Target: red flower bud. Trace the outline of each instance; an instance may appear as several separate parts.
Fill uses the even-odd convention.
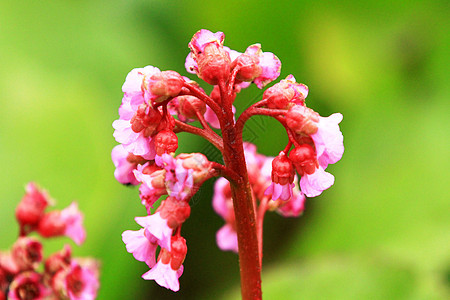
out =
[[[176,135],[173,131],[169,130],[162,130],[154,137],[155,141],[155,144],[156,154],[160,156],[164,153],[171,153],[175,152],[178,147],[178,139]]]
[[[181,114],[187,118],[192,119],[198,119],[196,112],[197,112],[202,115],[206,112],[206,104],[195,96],[185,95],[187,96],[181,96],[177,97],[179,104],[179,109],[178,107],[180,114]]]
[[[175,229],[185,221],[190,215],[191,210],[189,204],[185,201],[181,201],[173,197],[168,197],[161,205],[158,209],[162,218],[167,219],[167,223],[170,228]]]
[[[152,108],[146,104],[141,104],[138,108],[135,114],[130,121],[131,125],[131,129],[135,132],[138,133],[145,129],[144,134],[146,137],[153,135],[156,129],[161,122],[162,116],[159,111]]]
[[[319,120],[318,114],[311,109],[304,106],[299,105],[295,105],[291,107],[286,115],[286,122],[288,127],[292,129],[295,133],[300,134],[302,133],[307,135],[311,135],[317,132],[318,128],[317,124]]]
[[[66,224],[61,216],[61,212],[59,211],[53,211],[44,215],[44,216],[39,223],[38,230],[41,236],[46,237],[53,237],[60,236],[64,235],[66,228]]]
[[[50,204],[50,199],[48,195],[45,191],[41,190],[33,183],[29,183],[26,188],[26,193],[19,204],[16,209],[16,217],[21,227],[27,226],[34,227],[38,224],[44,213],[45,208]]]
[[[280,153],[272,162],[272,182],[282,185],[293,183],[295,173],[293,165],[291,161],[284,152],[280,152]]]
[[[263,100],[267,100],[267,107],[274,109],[288,109],[289,107],[290,101],[294,98],[295,94],[295,90],[290,87],[286,82],[282,81],[265,90],[263,96]]]
[[[173,270],[178,270],[184,261],[187,253],[187,248],[186,241],[183,237],[179,236],[172,236],[171,239],[171,258],[170,265]]]
[[[174,71],[162,71],[164,72],[157,73],[151,76],[148,81],[148,90],[155,96],[152,100],[155,102],[161,102],[166,100],[170,97],[176,97],[180,92],[182,88],[184,83],[184,79],[181,75]]]
[[[295,148],[290,152],[289,157],[293,163],[296,169],[300,176],[302,176],[306,173],[307,174],[313,174],[318,166],[319,166],[316,157],[315,151],[311,145],[307,144],[304,144]]]
[[[251,55],[244,53],[237,57],[233,62],[231,68],[239,67],[239,70],[236,76],[237,79],[241,81],[245,81],[249,82],[260,76],[262,72],[262,68],[259,64],[259,58],[255,55]]]
[[[204,52],[199,54],[197,59],[198,67],[198,76],[206,82],[212,85],[217,85],[220,81],[224,82],[227,80],[230,73],[230,66],[231,62],[228,53],[221,47],[214,43],[210,43],[205,46]]]

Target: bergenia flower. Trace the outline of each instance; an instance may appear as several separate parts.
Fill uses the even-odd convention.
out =
[[[133,171],[135,178],[143,184],[139,187],[141,202],[146,208],[148,213],[150,213],[150,209],[153,208],[153,204],[163,195],[167,195],[167,192],[165,184],[165,177],[166,171],[158,167],[147,162],[146,164],[142,165],[138,165],[136,170]]]
[[[281,61],[273,53],[269,52],[262,52],[260,44],[255,44],[248,47],[245,53],[250,55],[255,56],[259,59],[258,65],[261,69],[261,73],[257,77],[252,80],[257,86],[258,88],[262,89],[266,85],[276,79],[280,75],[281,69]]]
[[[156,240],[159,246],[166,249],[170,250],[171,241],[171,237],[173,232],[173,228],[169,227],[168,220],[161,217],[161,212],[157,212],[154,214],[149,216],[143,217],[136,217],[135,220],[137,223],[145,229],[144,235],[152,242]]]
[[[126,244],[126,248],[128,252],[133,254],[134,258],[139,261],[145,262],[151,269],[156,263],[155,255],[158,245],[158,241],[155,236],[151,235],[147,237],[145,233],[145,229],[143,228],[137,231],[128,230],[122,233],[122,241]]]
[[[83,217],[82,213],[78,210],[78,206],[76,202],[73,202],[66,208],[61,211],[61,219],[66,225],[65,229],[64,234],[72,239],[77,245],[81,245],[84,241],[86,237],[86,233],[83,224]]]
[[[332,186],[334,183],[334,176],[331,174],[323,170],[323,169],[320,165],[313,174],[308,174],[306,173],[301,177],[300,182],[301,191],[308,197],[314,197],[319,195],[325,190]]]
[[[305,196],[300,190],[297,183],[293,189],[293,196],[289,199],[291,200],[281,202],[276,210],[278,213],[284,217],[296,217],[300,216],[303,212],[305,208],[305,200],[306,200]],[[297,179],[294,180],[297,181]]]
[[[328,117],[319,117],[318,128],[317,133],[310,135],[314,142],[317,154],[318,161],[320,165],[324,170],[329,164],[333,164],[341,159],[344,151],[343,138],[342,132],[340,131],[339,124],[343,118],[342,114],[336,113]]]
[[[130,153],[125,150],[121,143],[113,148],[111,155],[115,167],[114,176],[119,182],[123,184],[138,185],[139,183],[135,176],[133,172],[136,169],[137,165],[136,163],[133,163],[128,160]]]
[[[183,271],[183,266],[176,270],[172,269],[169,263],[163,263],[160,259],[153,268],[141,276],[147,280],[155,280],[159,285],[176,292],[179,290],[179,283],[178,278],[182,275]]]

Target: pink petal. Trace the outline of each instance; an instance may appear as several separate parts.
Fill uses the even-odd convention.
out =
[[[219,248],[224,251],[232,251],[237,253],[238,251],[238,245],[237,234],[230,224],[226,224],[221,228],[219,230],[216,234],[216,241]]]
[[[144,261],[151,269],[156,263],[155,256],[157,248],[157,242],[154,238],[154,242],[150,242],[145,236],[144,229],[137,230],[139,231],[134,231],[128,230],[122,233],[122,239],[126,246],[127,252],[132,253],[134,258],[139,261]]]
[[[306,174],[301,177],[300,184],[301,190],[305,195],[309,197],[313,197],[317,196],[321,194],[323,190],[327,189],[333,185],[334,181],[334,176],[331,174],[323,170],[320,166],[313,174],[309,175]]]

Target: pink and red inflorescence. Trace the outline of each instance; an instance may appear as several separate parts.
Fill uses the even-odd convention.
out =
[[[261,101],[253,104],[236,119],[233,103],[238,93],[252,83],[261,89],[280,76],[281,62],[273,53],[261,51],[261,44],[251,45],[242,53],[223,46],[224,34],[220,31],[215,33],[202,29],[195,34],[189,44],[190,51],[185,62],[186,70],[213,86],[209,95],[194,81],[173,71],[161,71],[153,65],[132,70],[128,75],[122,88],[124,95],[119,111],[119,119],[113,122],[115,140],[121,144],[112,149],[112,157],[116,170],[114,174],[119,183],[130,185],[140,185],[140,198],[147,211],[147,216],[137,217],[136,221],[142,228],[136,231],[127,230],[121,235],[127,249],[137,260],[145,262],[151,269],[141,277],[154,280],[159,284],[174,291],[179,289],[178,279],[183,271],[183,262],[187,252],[186,241],[181,235],[181,227],[190,214],[189,201],[207,179],[220,176],[215,185],[213,203],[214,209],[227,223],[217,232],[217,243],[222,250],[238,251],[235,211],[230,181],[248,180],[254,200],[258,239],[262,250],[262,225],[265,211],[274,210],[283,216],[294,217],[301,215],[304,209],[305,196],[312,197],[319,195],[334,183],[334,176],[325,171],[329,164],[333,164],[340,160],[344,151],[343,136],[338,127],[343,115],[337,113],[324,118],[305,105],[309,87],[296,81],[292,74],[264,91]],[[253,115],[268,115],[279,121],[286,130],[289,140],[285,148],[275,157],[267,157],[256,152],[256,146],[249,143],[242,143],[242,132],[245,122]],[[201,153],[182,154],[175,155],[178,145],[177,132],[187,132],[201,136],[210,142],[223,153],[225,164],[211,162]],[[231,132],[238,134],[235,141],[244,151],[247,175],[236,174],[230,163],[230,146],[224,142]],[[162,197],[166,197],[152,215],[151,208]],[[200,122],[201,127],[190,125],[194,121]],[[212,129],[221,129],[222,136]]]
[[[86,300],[95,299],[99,285],[99,266],[96,260],[88,258],[73,258],[71,254],[71,247],[66,244],[62,250],[51,255],[44,260],[43,253],[43,246],[39,239],[28,235],[35,231],[42,237],[46,238],[62,236],[67,236],[79,245],[84,242],[86,235],[83,225],[83,217],[75,202],[61,211],[55,210],[46,213],[47,207],[53,203],[47,192],[38,188],[36,184],[30,182],[26,188],[26,193],[16,209],[16,218],[20,227],[20,235],[9,251],[0,252],[0,299],[22,300],[31,299],[57,299]]]

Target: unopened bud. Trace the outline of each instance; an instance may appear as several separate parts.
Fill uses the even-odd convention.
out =
[[[318,114],[311,109],[304,106],[299,105],[295,105],[291,107],[286,115],[286,122],[288,127],[298,134],[302,133],[307,135],[311,135],[317,132],[318,128],[318,123],[319,119]]]
[[[71,249],[69,245],[65,245],[63,249],[58,252],[55,253],[48,257],[45,262],[45,272],[51,277],[59,271],[66,268],[70,266],[71,260]]]
[[[312,146],[308,144],[304,144],[295,148],[290,152],[289,157],[293,163],[296,169],[300,176],[302,176],[305,174],[313,174],[318,167],[318,163],[317,161],[315,152]]]
[[[175,229],[185,221],[190,215],[191,210],[189,205],[186,201],[182,201],[177,199],[173,197],[168,197],[157,210],[160,211],[161,218],[166,219],[168,227]]]
[[[230,73],[230,65],[231,63],[229,55],[223,48],[214,43],[211,43],[206,45],[203,53],[199,54],[197,58],[198,68],[198,76],[206,82],[212,85],[215,85],[222,81],[222,82],[226,82]]]
[[[178,147],[178,139],[176,135],[173,131],[169,130],[162,130],[154,137],[155,143],[156,154],[160,156],[165,153],[171,153],[175,152]]]
[[[239,71],[237,73],[236,78],[241,81],[245,81],[249,82],[260,76],[262,72],[262,68],[259,64],[259,58],[255,55],[251,55],[244,53],[239,56],[233,61],[232,68],[239,67]]]
[[[291,161],[284,152],[280,152],[280,153],[272,162],[272,182],[278,184],[282,185],[289,184],[293,183],[295,173],[293,165]]]
[[[39,223],[38,230],[41,236],[46,237],[53,237],[60,236],[64,235],[66,229],[66,225],[62,217],[61,216],[61,212],[59,211],[52,211],[50,212],[45,214],[44,216]]]
[[[201,182],[206,179],[211,169],[211,163],[206,157],[206,156],[200,153],[182,153],[175,158],[182,160],[182,164],[185,169],[192,169],[193,173],[192,175],[195,183]]]
[[[180,114],[181,114],[187,118],[192,119],[198,119],[197,114],[198,112],[201,116],[202,115],[206,112],[206,104],[195,96],[188,95],[184,96],[181,96],[177,97],[179,104],[179,109],[178,107]]]
[[[26,193],[19,204],[16,209],[16,217],[21,227],[26,226],[34,227],[38,224],[44,213],[45,208],[50,204],[50,199],[48,195],[45,191],[39,189],[35,183],[29,183],[26,188]]]
[[[161,121],[162,117],[161,113],[159,111],[152,108],[146,104],[141,104],[138,108],[135,114],[130,121],[131,125],[131,129],[135,132],[138,133],[144,130],[144,136],[152,136]]]
[[[186,241],[183,237],[179,236],[172,236],[171,239],[171,258],[170,265],[173,270],[178,270],[181,266],[185,259],[187,252],[187,248]]]
[[[148,89],[153,96],[151,96],[151,100],[155,102],[161,102],[166,100],[170,97],[176,97],[180,92],[182,88],[184,83],[184,79],[181,75],[174,71],[162,71],[164,72],[157,73],[151,76],[148,80]]]
[[[295,94],[295,90],[289,87],[288,83],[281,81],[266,90],[263,95],[263,100],[267,100],[267,107],[274,109],[288,109],[289,107],[290,101],[294,98]]]

